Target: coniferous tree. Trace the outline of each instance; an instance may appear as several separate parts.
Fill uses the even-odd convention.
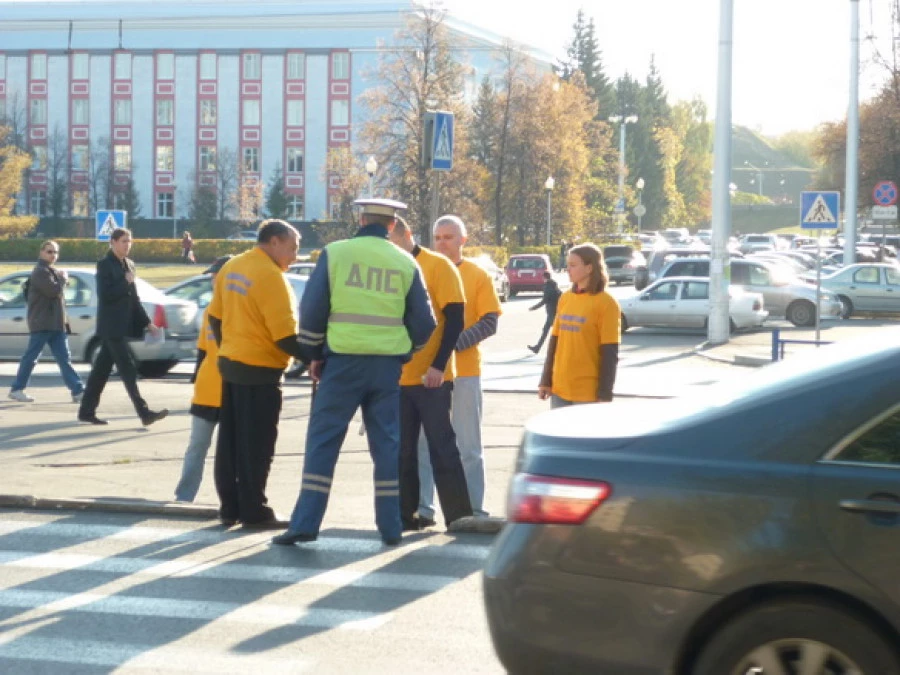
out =
[[[269,184],[266,199],[266,211],[271,218],[287,219],[289,205],[287,195],[285,191],[285,183],[282,168],[277,164]]]

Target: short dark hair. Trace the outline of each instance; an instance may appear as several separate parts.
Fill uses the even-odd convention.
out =
[[[552,277],[552,273],[548,271],[544,271],[543,276],[546,279],[551,279]]]
[[[265,219],[259,226],[257,238],[257,243],[267,243],[273,238],[277,238],[282,239],[292,234],[296,234],[299,241],[302,238],[299,232],[291,225],[282,219]]]
[[[115,228],[112,232],[110,236],[111,241],[117,241],[127,234],[130,235],[130,231],[125,228]]]

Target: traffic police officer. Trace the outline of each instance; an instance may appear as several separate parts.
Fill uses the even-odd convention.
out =
[[[270,219],[260,224],[256,247],[229,260],[217,275],[213,297],[208,309],[208,320],[218,346],[218,364],[223,382],[219,429],[214,468],[215,485],[221,502],[219,517],[224,525],[230,526],[240,521],[246,529],[272,529],[284,526],[267,504],[265,489],[274,453],[282,401],[281,379],[290,357],[302,358],[297,332],[297,303],[290,285],[282,274],[296,258],[301,237],[296,229],[282,220]]]
[[[415,244],[409,226],[401,219],[391,236],[393,242],[412,254],[421,267],[426,285],[438,319],[438,325],[427,345],[404,366],[400,381],[401,389],[400,413],[401,423],[400,482],[401,514],[404,530],[419,530],[435,523],[418,512],[420,491],[417,449],[420,432],[424,431],[428,444],[435,485],[448,530],[455,530],[464,524],[473,514],[455,432],[451,423],[451,405],[455,367],[454,350],[464,325],[465,297],[460,273],[448,258]]]
[[[275,544],[287,545],[316,539],[325,513],[337,459],[351,419],[360,406],[374,464],[375,522],[385,544],[399,544],[402,530],[400,512],[398,471],[400,445],[399,408],[401,367],[412,351],[426,344],[436,324],[418,265],[411,255],[391,244],[387,237],[396,224],[396,211],[407,207],[403,203],[385,199],[368,199],[355,202],[361,206],[361,228],[353,238],[329,244],[323,251],[302,295],[300,340],[310,359],[310,376],[320,384],[311,408],[300,493],[287,531],[273,539]]]

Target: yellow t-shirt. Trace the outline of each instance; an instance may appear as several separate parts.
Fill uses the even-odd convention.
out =
[[[208,307],[204,313],[202,327],[197,342],[197,348],[206,352],[206,356],[200,366],[194,385],[194,394],[192,400],[192,404],[217,408],[221,407],[222,387],[222,379],[217,364],[218,346],[209,323]]]
[[[403,366],[400,381],[400,386],[422,385],[422,378],[431,366],[438,351],[443,335],[445,320],[443,309],[448,304],[465,302],[462,280],[456,267],[447,257],[420,246],[416,260],[422,271],[422,276],[432,303],[437,322],[437,326],[424,348],[414,354],[411,360]],[[455,376],[455,360],[452,352],[445,369],[444,381],[452,381]]]
[[[557,313],[551,334],[558,338],[552,374],[552,393],[566,400],[576,402],[590,402],[597,401],[601,363],[600,346],[604,344],[621,344],[621,312],[617,301],[605,291],[597,294],[579,293],[569,290],[560,297]]]
[[[493,280],[488,272],[470,260],[464,259],[457,267],[462,279],[466,302],[464,316],[464,330],[469,328],[486,314],[493,312],[501,314],[500,302],[493,285]],[[477,376],[481,374],[481,360],[480,343],[456,354],[456,377]]]
[[[297,302],[289,283],[273,260],[258,246],[230,260],[217,275],[213,297],[207,312],[222,321],[222,342],[219,349],[219,355],[247,365],[283,369],[287,367],[290,357],[274,344],[279,340],[298,333],[298,315]]]

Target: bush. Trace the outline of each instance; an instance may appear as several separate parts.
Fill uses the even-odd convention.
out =
[[[130,255],[136,263],[165,263],[180,262],[182,258],[181,240],[165,239],[137,239]],[[61,248],[61,261],[66,264],[76,262],[95,262],[105,255],[109,247],[108,243],[89,239],[55,239]],[[195,240],[193,250],[198,263],[210,263],[222,255],[241,253],[253,247],[256,243],[247,241],[212,239],[214,240]],[[0,240],[0,261],[17,262],[37,260],[41,239],[17,239]]]

